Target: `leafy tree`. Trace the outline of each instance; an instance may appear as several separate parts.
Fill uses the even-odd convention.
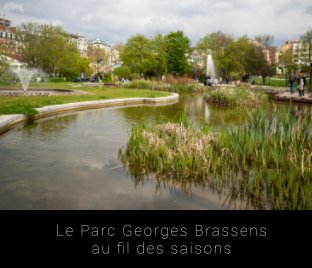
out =
[[[152,41],[143,35],[139,34],[128,39],[128,40],[122,52],[121,57],[124,65],[130,69],[132,73],[137,73],[141,75],[146,74],[152,69],[154,58],[152,46]]]
[[[201,38],[196,47],[197,47],[198,50],[207,51],[205,50],[209,49],[213,52],[215,52],[223,49],[228,47],[229,45],[233,40],[233,38],[229,35],[220,31],[216,32],[214,32],[209,34],[202,38]]]
[[[305,62],[309,67],[310,85],[311,88],[312,72],[312,37],[312,28],[309,28],[300,38],[304,45],[307,47],[308,51],[308,57],[306,58],[306,62]]]
[[[295,72],[297,70],[297,66],[293,63],[293,50],[291,46],[290,48],[289,48],[281,54],[279,56],[279,62],[282,66],[282,70],[285,75],[286,83],[287,85],[287,79],[290,74]]]
[[[220,31],[216,32],[211,33],[200,39],[201,40],[197,43],[196,48],[201,56],[201,57],[206,59],[207,55],[207,49],[209,49],[212,53],[213,58],[215,62],[217,69],[220,75],[225,78],[225,77],[230,76],[229,75],[225,67],[228,63],[226,63],[227,59],[224,59],[224,52],[226,48],[230,45],[233,40],[233,38],[229,35]],[[205,60],[203,68],[206,70],[206,62]]]
[[[192,71],[191,66],[188,61],[188,57],[191,51],[191,42],[188,37],[184,35],[183,31],[179,31],[175,32],[171,32],[165,37],[166,55],[168,63],[168,73],[175,75],[183,75],[188,73]]]
[[[168,64],[167,56],[166,51],[166,40],[164,36],[160,34],[156,34],[152,41],[152,47],[154,58],[153,71],[155,75],[159,77],[163,74],[167,72]]]
[[[228,47],[225,52],[224,56],[229,59],[226,60],[228,71],[236,72],[242,77],[246,77],[250,74],[255,73],[255,59],[256,55],[255,46],[248,38],[247,36],[243,36],[237,40],[233,41]]]
[[[59,26],[43,25],[35,23],[22,24],[19,30],[20,35],[23,36],[24,42],[22,49],[22,54],[25,61],[32,67],[39,67],[44,71],[55,76],[58,75],[67,75],[71,76],[79,75],[81,70],[89,72],[89,61],[88,61],[80,56],[78,49],[75,43],[71,41],[70,36]]]
[[[12,73],[8,70],[10,70],[10,66],[8,62],[6,57],[5,56],[0,54],[0,85],[6,85],[13,81],[14,77]]]

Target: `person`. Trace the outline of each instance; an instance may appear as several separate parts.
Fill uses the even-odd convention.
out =
[[[289,75],[290,90],[290,93],[293,94],[295,90],[295,76],[293,72]]]
[[[299,90],[299,96],[304,96],[304,87],[306,83],[304,74],[302,73],[301,72],[298,76],[297,82]]]
[[[81,73],[80,82],[83,83],[84,81],[84,73]]]
[[[206,78],[206,85],[210,87],[212,87],[212,82],[213,82],[212,78],[208,75]]]

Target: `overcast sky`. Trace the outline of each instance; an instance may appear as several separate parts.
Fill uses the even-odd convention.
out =
[[[0,16],[12,20],[15,27],[23,22],[35,21],[43,23],[51,23],[55,25],[61,25],[67,32],[80,34],[90,39],[100,38],[113,44],[120,42],[125,43],[129,37],[138,33],[151,37],[156,33],[166,34],[171,31],[183,30],[186,35],[191,38],[193,44],[197,43],[201,37],[212,32],[220,30],[236,37],[246,34],[250,37],[267,33],[275,36],[275,45],[279,45],[288,39],[298,39],[312,24],[312,0],[200,0],[68,0],[16,0],[10,1],[0,0]]]

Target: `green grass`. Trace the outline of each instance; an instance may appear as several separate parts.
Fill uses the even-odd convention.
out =
[[[186,186],[187,182],[205,184],[209,184],[211,188],[221,191],[225,188],[229,189],[229,196],[244,200],[247,207],[263,209],[267,208],[276,209],[312,209],[312,162],[311,113],[304,116],[292,106],[273,110],[262,108],[251,114],[247,124],[239,128],[227,128],[218,133],[212,131],[208,128],[195,129],[185,119],[177,123],[153,124],[141,123],[133,127],[127,148],[120,152],[120,157],[129,168],[130,172],[140,178],[152,171],[157,177],[166,180],[170,179]]]
[[[74,102],[78,102],[95,100],[123,98],[146,97],[154,97],[152,98],[168,96],[170,93],[151,90],[137,89],[113,88],[96,87],[86,86],[82,86],[78,83],[52,83],[48,82],[46,83],[34,83],[30,85],[30,88],[55,89],[62,89],[81,90],[90,93],[86,95],[68,96],[4,96],[0,96],[0,114],[18,114],[33,115],[37,112],[33,109],[49,105],[62,104]],[[11,88],[21,88],[17,85],[8,87]]]
[[[278,87],[289,87],[289,83],[285,81],[287,80],[286,79],[268,78],[266,78],[265,86]],[[262,78],[256,77],[252,77],[250,80],[250,82],[255,81],[255,85],[263,85],[263,81]],[[309,87],[309,78],[306,78],[307,88]]]

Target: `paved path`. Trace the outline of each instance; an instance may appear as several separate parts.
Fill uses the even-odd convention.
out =
[[[275,95],[275,100],[280,101],[287,101],[296,102],[307,103],[311,103],[312,105],[312,95],[309,93],[305,93],[305,95],[300,97],[298,92],[293,93],[295,94],[290,94],[290,92],[283,92]]]
[[[274,96],[275,100],[279,101],[283,101],[305,103],[311,103],[312,105],[312,94],[306,91],[305,89],[305,95],[303,96],[299,96],[299,93],[297,89],[296,92],[292,94],[290,94],[290,91],[288,87],[278,87],[278,88],[267,86],[253,86],[250,88],[261,88],[267,93]]]

